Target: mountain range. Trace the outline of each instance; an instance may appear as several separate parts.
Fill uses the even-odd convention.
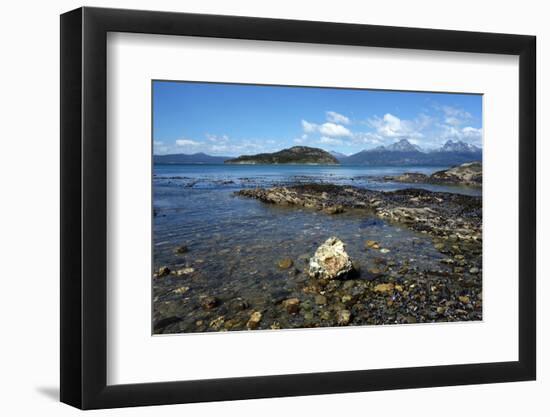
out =
[[[420,165],[431,165],[435,166],[458,165],[466,162],[481,161],[482,157],[482,149],[476,146],[465,143],[466,142],[448,140],[443,146],[435,150],[425,151],[418,146],[411,143],[406,139],[402,139],[388,146],[379,146],[368,150],[364,150],[352,155],[338,159],[341,164],[352,164],[378,166],[384,165],[395,166]]]
[[[375,166],[402,166],[421,165],[444,166],[458,165],[466,162],[481,161],[482,157],[482,148],[460,141],[448,140],[444,145],[437,149],[426,151],[404,138],[394,143],[386,146],[380,146],[353,154],[348,156],[342,153],[334,151],[327,152],[321,149],[303,146],[297,146],[272,153],[266,153],[254,155],[243,155],[236,158],[219,156],[213,156],[202,153],[186,154],[154,155],[154,162],[164,164],[219,164],[223,163],[238,164],[342,164],[349,165],[353,164]]]
[[[231,159],[231,157],[218,156],[214,156],[203,153],[196,153],[192,154],[176,154],[158,155],[154,155],[153,159],[154,163],[165,164],[223,164],[225,160]]]

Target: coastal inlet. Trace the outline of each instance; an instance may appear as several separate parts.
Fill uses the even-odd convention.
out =
[[[154,207],[153,330],[154,334],[247,330],[255,330],[482,320],[482,282],[481,189],[468,173],[469,182],[443,181],[445,167],[389,167],[323,166],[163,165],[154,166]],[[419,173],[411,184],[406,182],[406,172]]]

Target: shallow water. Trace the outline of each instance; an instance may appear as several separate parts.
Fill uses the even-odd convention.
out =
[[[393,189],[393,184],[369,182],[365,175],[395,175],[405,171],[394,168],[366,168],[302,166],[235,166],[159,165],[155,167],[154,189],[154,270],[166,265],[172,269],[193,268],[193,272],[188,275],[154,281],[154,311],[183,318],[178,324],[178,331],[198,331],[209,330],[194,323],[213,320],[216,315],[225,314],[233,301],[245,299],[250,308],[263,311],[266,320],[281,320],[273,306],[277,300],[298,296],[304,284],[307,262],[318,246],[331,236],[338,236],[346,245],[346,250],[362,271],[360,279],[371,279],[369,272],[382,257],[402,265],[414,264],[425,270],[441,270],[442,254],[435,249],[430,237],[371,217],[363,211],[350,211],[334,216],[306,209],[278,207],[233,195],[236,190],[246,187],[267,186],[313,180],[381,189]],[[219,297],[223,306],[214,313],[202,311],[199,300],[205,295]],[[365,250],[365,240],[376,240],[388,253]],[[292,258],[295,267],[286,270],[280,269],[276,263],[282,258]],[[282,323],[283,327],[300,327],[301,316],[285,318],[292,322]],[[410,168],[406,171],[430,173],[441,168],[434,167]],[[184,297],[171,295],[170,291],[181,286],[188,287]],[[186,245],[190,251],[180,255],[173,252],[178,245]],[[440,190],[441,186],[428,186]],[[401,189],[405,184],[396,184]]]

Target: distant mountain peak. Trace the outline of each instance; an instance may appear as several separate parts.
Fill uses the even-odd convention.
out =
[[[392,151],[405,152],[417,152],[421,151],[420,147],[416,145],[410,143],[407,139],[404,138],[386,147],[386,150]]]
[[[447,140],[443,146],[438,150],[441,152],[469,152],[474,153],[481,152],[481,149],[475,145],[469,144],[459,140],[455,141],[451,140]]]
[[[421,152],[421,148],[418,146],[411,143],[407,139],[403,138],[392,144],[385,146],[381,145],[371,149],[366,152]]]

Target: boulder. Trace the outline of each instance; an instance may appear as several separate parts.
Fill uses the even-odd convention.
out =
[[[340,278],[346,278],[353,270],[353,266],[352,261],[346,252],[344,243],[336,237],[330,237],[317,249],[314,255],[310,260],[309,265],[309,275],[311,277],[329,280]]]

